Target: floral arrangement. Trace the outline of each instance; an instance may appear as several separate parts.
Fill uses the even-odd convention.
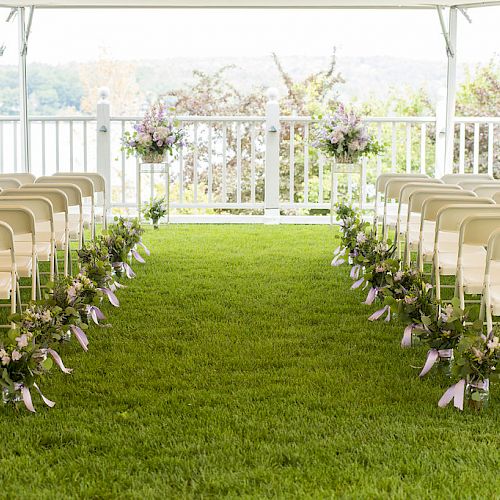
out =
[[[153,224],[154,229],[159,229],[159,220],[167,214],[167,201],[165,196],[160,198],[153,198],[148,202],[145,203],[142,212],[146,220],[151,220]]]
[[[122,149],[126,152],[128,156],[136,155],[142,157],[142,160],[147,163],[158,163],[164,160],[166,153],[173,154],[175,150],[183,146],[184,134],[184,130],[178,126],[177,121],[169,114],[169,110],[163,103],[157,102],[147,111],[143,119],[134,126],[134,131],[131,133],[127,131],[122,138]]]
[[[49,285],[48,292],[43,300],[30,303],[21,313],[13,315],[9,318],[13,326],[0,340],[0,385],[3,403],[18,408],[22,403],[30,412],[35,412],[31,391],[35,389],[45,404],[51,407],[56,403],[49,400],[41,393],[38,383],[51,369],[55,363],[64,373],[69,374],[73,371],[65,367],[59,352],[73,334],[84,350],[88,350],[88,338],[84,330],[88,331],[91,324],[97,324],[105,318],[99,308],[104,292],[108,295],[112,304],[118,306],[118,302],[111,289],[118,286],[113,277],[109,249],[101,235],[85,245],[79,252],[81,272],[73,277],[60,278]],[[131,248],[141,243],[142,227],[135,221],[129,222],[124,220],[117,222],[113,236],[122,240],[126,256]]]
[[[341,103],[336,112],[332,115],[326,117],[318,124],[314,146],[323,152],[326,156],[335,158],[338,163],[357,163],[361,157],[380,154],[384,149],[368,132],[360,117],[352,110],[347,110]]]

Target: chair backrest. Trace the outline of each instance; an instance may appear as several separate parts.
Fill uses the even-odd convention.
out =
[[[438,195],[429,197],[422,205],[421,218],[422,221],[436,221],[439,211],[446,207],[454,205],[494,205],[494,201],[489,198],[469,197],[471,198],[463,197],[461,192],[459,196],[451,195]]]
[[[442,197],[445,199],[450,199],[454,201],[460,202],[461,199],[466,198],[475,198],[478,196],[473,191],[457,190],[450,190],[443,187],[445,189],[429,189],[433,186],[428,186],[424,188],[416,190],[410,195],[408,203],[408,213],[423,213],[423,206],[426,201],[430,199],[437,199]]]
[[[30,209],[16,206],[14,205],[0,205],[0,221],[3,221],[11,227],[14,234],[31,234],[34,243],[35,231],[35,217],[33,213]]]
[[[500,187],[500,181],[493,180],[489,181],[486,180],[481,178],[482,179],[478,179],[461,181],[457,184],[461,186],[464,189],[469,190],[473,190],[477,187],[483,185],[488,185]]]
[[[490,214],[495,215],[500,215],[500,206],[498,205],[488,203],[476,205],[459,203],[461,204],[450,205],[440,209],[436,218],[436,234],[440,231],[458,232],[461,224],[467,217],[474,215],[486,215]]]
[[[66,194],[68,202],[68,207],[78,206],[81,207],[82,205],[82,196],[81,189],[77,185],[59,182],[55,182],[53,183],[36,183],[28,187],[28,189],[39,189],[43,190],[49,188],[56,189],[60,190]],[[25,189],[23,186],[21,189]]]
[[[500,182],[490,182],[486,183],[482,183],[476,186],[473,190],[478,196],[487,197],[493,197],[493,195],[500,192]]]
[[[93,199],[94,197],[94,185],[92,181],[87,177],[75,176],[43,176],[38,178],[35,182],[37,184],[50,184],[62,182],[62,183],[73,184],[80,188],[82,197],[85,198],[89,197]]]
[[[417,191],[424,190],[424,189],[428,192],[434,191],[441,192],[456,192],[461,190],[460,186],[452,185],[446,185],[441,183],[419,182],[411,182],[406,184],[401,188],[399,196],[399,204],[408,204],[411,194]]]
[[[463,220],[460,229],[459,243],[471,245],[478,245],[487,246],[489,238],[493,232],[500,228],[500,213],[497,215],[492,215],[488,214],[480,215],[472,215]]]
[[[414,181],[414,179],[402,178],[398,178],[389,180],[386,184],[384,193],[386,201],[390,200],[394,200],[399,201],[399,195],[401,190],[405,185],[410,183]],[[432,179],[419,179],[419,183],[426,184],[442,184],[442,181],[438,179]]]
[[[22,184],[19,180],[15,179],[16,178],[2,177],[4,178],[0,178],[0,189],[19,188]]]
[[[104,176],[98,173],[94,172],[84,172],[86,173],[78,172],[58,172],[54,174],[53,173],[53,177],[81,177],[90,179],[92,181],[94,188],[94,193],[105,193],[106,189],[106,184]]]
[[[68,199],[65,193],[59,189],[49,188],[42,189],[33,186],[31,187],[27,185],[22,187],[21,189],[15,189],[6,190],[0,193],[0,197],[4,196],[13,197],[18,196],[22,198],[28,196],[39,196],[50,200],[54,213],[68,213]]]
[[[30,173],[24,172],[20,173],[8,173],[0,174],[0,179],[5,178],[12,178],[18,180],[21,184],[21,185],[34,183],[36,178],[36,176]]]
[[[488,174],[449,174],[442,176],[443,182],[449,184],[457,184],[457,183],[469,180],[475,180],[479,179],[488,180],[493,180],[492,176]]]
[[[0,196],[0,206],[6,205],[24,207],[28,208],[34,213],[36,222],[41,223],[45,222],[49,223],[53,223],[53,207],[50,200],[41,196],[25,195],[24,197],[14,196]]]
[[[0,251],[11,251],[11,253],[14,257],[14,234],[11,227],[6,223],[0,220]]]
[[[401,178],[412,180],[410,179],[421,179],[430,178],[425,174],[418,174],[396,173],[383,173],[378,176],[376,182],[376,193],[384,193],[386,185],[389,180]]]

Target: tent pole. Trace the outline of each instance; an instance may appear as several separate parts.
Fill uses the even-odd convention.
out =
[[[30,11],[28,23],[28,29],[26,28],[25,15],[25,7],[18,7],[18,26],[19,48],[19,105],[20,127],[21,153],[21,163],[23,171],[30,172],[30,146],[29,131],[28,108],[27,68],[27,46],[33,13],[33,7]]]
[[[455,113],[456,95],[456,80],[457,58],[457,7],[451,7],[449,11],[449,18],[447,44],[447,76],[446,99],[445,151],[444,166],[444,174],[452,173],[453,168],[454,146]]]

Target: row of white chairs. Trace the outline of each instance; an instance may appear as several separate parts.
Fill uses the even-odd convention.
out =
[[[104,178],[98,174],[60,173],[56,175],[36,178],[28,173],[0,174],[0,299],[10,301],[6,306],[13,312],[22,308],[20,278],[30,278],[31,301],[41,297],[40,262],[48,263],[49,280],[53,280],[59,271],[58,251],[62,252],[63,258],[62,274],[68,275],[72,270],[71,245],[74,241],[78,250],[84,242],[84,231],[87,227],[94,237],[97,223],[96,203],[102,209],[101,218],[106,225],[106,190]],[[95,196],[100,195],[100,202]]]
[[[397,174],[385,174],[377,179],[377,190],[384,193],[384,206],[382,214],[382,234],[386,239],[390,228],[394,229],[398,252],[404,249],[403,261],[406,265],[415,266],[423,273],[426,262],[432,265],[432,282],[437,300],[441,300],[442,276],[455,276],[455,293],[464,308],[467,295],[481,295],[481,318],[485,319],[489,330],[492,326],[492,317],[500,314],[500,183],[485,174],[448,175],[438,180],[419,175]],[[391,215],[387,207],[392,199],[396,202],[396,208]]]

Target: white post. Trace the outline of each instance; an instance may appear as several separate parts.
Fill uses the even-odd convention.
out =
[[[106,86],[99,89],[99,100],[97,104],[97,137],[96,141],[97,145],[97,172],[101,174],[105,178],[106,186],[106,202],[105,213],[107,213],[110,204],[111,196],[111,162],[110,113],[109,90]]]
[[[280,154],[280,112],[278,98],[278,91],[273,88],[269,88],[267,94],[268,100],[266,106],[266,133],[265,146],[266,150],[265,155],[265,198],[264,202],[265,208],[265,224],[279,224],[280,215],[279,200],[279,188],[280,180],[279,176]]]
[[[454,140],[455,116],[456,90],[457,45],[457,7],[450,7],[449,16],[448,32],[449,42],[447,74],[446,108],[445,141],[445,147],[444,174],[452,173],[453,167]]]
[[[18,34],[19,56],[18,68],[19,72],[19,104],[20,126],[21,162],[22,170],[26,172],[30,172],[30,149],[28,112],[27,67],[27,36],[25,18],[25,8],[20,6],[17,10],[18,18]]]
[[[436,104],[436,123],[435,156],[435,164],[434,177],[439,178],[445,174],[445,161],[446,139],[446,89],[441,89],[438,93]]]

